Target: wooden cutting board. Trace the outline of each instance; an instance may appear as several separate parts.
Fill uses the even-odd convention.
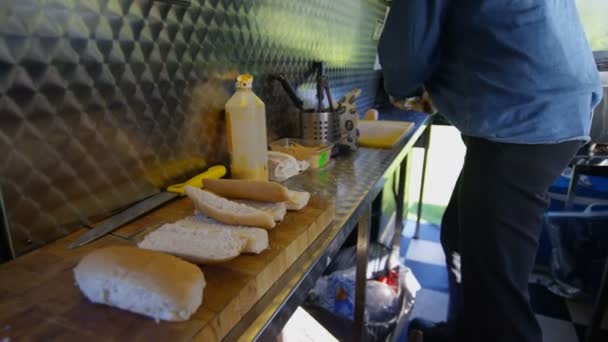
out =
[[[410,129],[415,125],[411,122],[389,121],[360,120],[357,125],[360,133],[359,140],[359,145],[366,147],[390,149],[405,136]]]
[[[172,341],[189,340],[213,341],[222,339],[255,303],[305,250],[328,226],[335,214],[335,204],[313,196],[308,206],[297,212],[289,212],[282,223],[269,232],[270,249],[258,255],[242,255],[228,262],[211,266],[201,265],[207,284],[202,305],[189,321],[173,323],[165,322],[155,323],[153,319],[103,305],[89,303],[75,285],[72,269],[82,257],[94,249],[116,244],[131,245],[162,224],[180,219],[192,214],[194,209],[190,201],[184,198],[170,203],[110,235],[77,249],[72,250],[65,248],[85,230],[80,231],[6,264],[0,265],[0,339],[7,337],[13,340],[81,340],[94,341],[109,340],[132,341],[168,340]]]

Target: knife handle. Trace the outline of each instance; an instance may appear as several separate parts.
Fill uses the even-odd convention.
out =
[[[213,166],[204,172],[194,177],[183,183],[175,184],[168,187],[166,191],[177,193],[181,195],[185,195],[185,186],[189,185],[196,188],[203,188],[203,179],[218,179],[223,177],[226,173],[226,168],[221,165]]]

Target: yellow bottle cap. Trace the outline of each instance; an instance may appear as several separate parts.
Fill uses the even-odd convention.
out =
[[[253,76],[250,74],[242,74],[237,77],[236,87],[239,88],[251,88],[252,86],[253,80]]]

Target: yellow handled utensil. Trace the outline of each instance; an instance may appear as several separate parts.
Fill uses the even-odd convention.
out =
[[[161,192],[147,198],[139,202],[119,213],[103,221],[82,235],[75,241],[69,245],[69,249],[81,246],[97,239],[117,229],[127,223],[154,209],[171,200],[184,194],[186,185],[201,188],[205,179],[213,178],[218,179],[222,177],[226,174],[226,168],[223,166],[213,166],[204,172],[192,178],[184,183],[177,184],[169,186],[166,191]]]
[[[185,195],[185,187],[188,185],[197,188],[202,188],[204,185],[203,179],[218,179],[223,177],[226,173],[226,167],[219,165],[221,166],[212,166],[206,171],[194,177],[183,183],[175,184],[167,187],[166,191],[176,193],[181,195]]]

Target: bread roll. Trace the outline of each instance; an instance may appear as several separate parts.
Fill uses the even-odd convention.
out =
[[[243,204],[265,212],[269,214],[273,217],[274,221],[278,222],[282,221],[286,213],[286,206],[285,202],[273,203],[255,201],[247,200],[235,200],[235,202]]]
[[[241,226],[237,226],[224,224],[202,215],[195,215],[176,222],[174,223],[190,229],[205,230],[210,232],[227,231],[242,239],[244,241],[244,245],[241,251],[243,253],[251,253],[258,254],[264,250],[268,249],[269,245],[268,232],[263,229],[253,227]]]
[[[279,182],[284,181],[304,171],[309,167],[309,163],[306,161],[299,161],[293,156],[286,153],[275,151],[268,151],[268,166],[269,180]]]
[[[203,273],[197,266],[170,255],[126,246],[113,246],[95,250],[83,258],[74,269],[75,280],[82,293],[92,302],[105,304],[151,317],[157,321],[161,320],[172,321],[183,321],[188,319],[202,303],[205,281]]]
[[[147,235],[144,238],[137,246],[141,248],[169,253],[190,261],[195,263],[208,264],[223,262],[237,257],[243,250],[247,240],[226,230],[220,230],[212,231],[200,229],[194,229],[185,227],[177,222],[165,224]]]
[[[268,229],[275,228],[275,223],[273,217],[269,214],[265,212],[221,197],[207,191],[192,187],[186,186],[185,191],[188,197],[193,201],[194,205],[198,211],[218,221],[228,224],[258,227]],[[206,187],[208,180],[205,180]]]
[[[275,203],[287,201],[289,198],[288,189],[280,184],[272,182],[245,180],[221,179],[206,179],[204,185],[206,189],[216,194],[227,198],[234,199],[250,200]]]
[[[286,203],[286,206],[287,210],[300,210],[304,208],[308,203],[310,199],[310,193],[308,192],[300,192],[296,191],[288,190],[289,195],[289,199]]]
[[[377,109],[372,109],[374,108],[367,110],[364,116],[364,120],[378,120],[379,116],[379,113]]]

